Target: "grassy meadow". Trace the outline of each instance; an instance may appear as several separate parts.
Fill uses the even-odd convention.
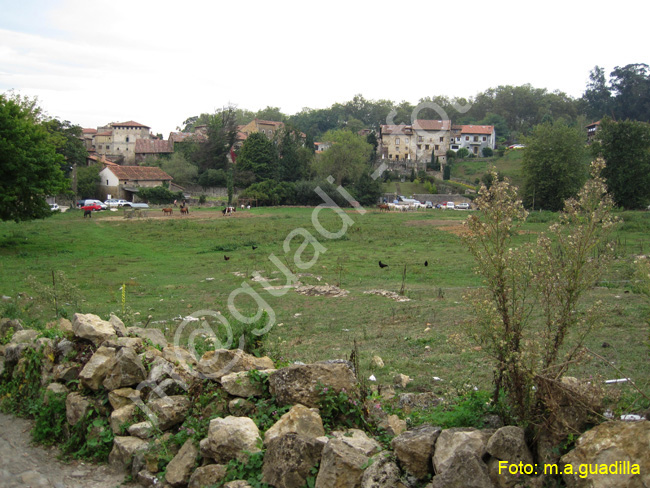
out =
[[[463,294],[482,283],[473,272],[473,261],[460,238],[465,211],[430,210],[406,213],[381,213],[372,208],[362,215],[351,209],[345,213],[353,222],[339,239],[328,239],[316,230],[315,223],[335,234],[342,228],[342,219],[329,208],[315,215],[313,208],[258,208],[223,217],[219,209],[191,209],[190,217],[163,217],[159,208],[146,211],[143,218],[125,219],[121,211],[96,213],[90,220],[73,210],[42,221],[0,224],[0,291],[4,316],[15,315],[28,322],[44,322],[54,317],[54,306],[39,297],[29,276],[42,284],[52,284],[52,272],[62,271],[84,298],[78,305],[58,304],[65,314],[94,313],[107,319],[112,311],[132,324],[140,322],[162,329],[171,341],[182,316],[201,310],[220,311],[231,321],[227,298],[245,282],[266,301],[275,314],[275,325],[266,336],[266,352],[278,361],[310,361],[348,357],[357,341],[364,376],[375,375],[380,383],[390,384],[395,373],[407,374],[413,379],[408,388],[413,391],[455,392],[474,387],[490,389],[491,365],[479,346],[467,340],[450,340],[463,332],[469,311]],[[590,292],[587,301],[602,300],[607,310],[601,325],[586,342],[588,347],[603,357],[576,364],[572,373],[582,378],[633,378],[646,395],[650,395],[650,376],[648,319],[650,308],[646,298],[633,292],[630,283],[635,255],[650,254],[650,212],[621,212],[624,222],[617,235],[619,257],[600,284]],[[277,287],[286,283],[286,278],[269,258],[273,255],[298,275],[304,285],[336,285],[349,292],[346,296],[305,296],[293,290],[266,290],[252,278],[255,270]],[[533,213],[517,238],[522,242],[532,240],[556,218],[552,213]],[[252,316],[259,310],[253,299],[242,294],[234,302],[242,314]],[[375,290],[400,292],[405,265],[405,301],[364,292]],[[629,385],[614,385],[609,391],[635,397]],[[378,354],[386,367],[373,370],[370,359]],[[302,229],[288,244],[284,240],[298,229]],[[315,239],[300,249],[309,234]],[[300,252],[304,270],[295,259]],[[637,409],[642,401],[625,407]],[[127,285],[123,303],[121,287]],[[380,269],[378,261],[389,265]]]

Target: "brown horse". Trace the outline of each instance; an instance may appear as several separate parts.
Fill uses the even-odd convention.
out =
[[[185,214],[189,215],[189,208],[187,207],[181,207],[180,211],[181,215]]]
[[[378,207],[380,212],[384,211],[388,212],[389,210],[389,205],[385,204],[379,204]]]
[[[170,217],[173,213],[173,209],[171,208],[163,208],[162,211],[164,215],[170,215]]]

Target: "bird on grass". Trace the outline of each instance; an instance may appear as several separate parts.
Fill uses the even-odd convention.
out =
[[[384,268],[388,266],[389,265],[382,263],[380,260],[379,262],[379,266],[380,268]]]
[[[428,260],[424,262],[424,266],[427,267],[429,263],[428,264]]]
[[[252,249],[254,250],[258,248],[258,246],[252,245]]]
[[[225,255],[224,256],[224,260],[227,261],[231,258],[230,257]]]

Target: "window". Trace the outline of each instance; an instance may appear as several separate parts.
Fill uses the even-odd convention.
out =
[[[457,145],[453,145],[452,144],[451,149],[455,150],[459,149],[459,146]]]
[[[423,138],[422,136],[418,136],[418,142],[423,142]]]
[[[479,137],[478,136],[474,136],[474,142],[478,142],[479,141]]]
[[[421,150],[422,148],[421,144],[418,144],[417,147],[418,150]]]
[[[425,145],[425,150],[429,150],[430,146],[431,145],[426,144],[428,145]]]
[[[389,154],[389,159],[392,159],[393,157],[393,155],[391,154]]]
[[[129,140],[129,138],[127,135],[126,137],[126,141],[128,144]]]
[[[399,152],[400,150],[400,148],[396,148],[396,152]]]
[[[485,136],[484,135],[482,140],[485,141],[483,142],[487,141],[487,137]]]
[[[435,150],[438,151],[439,149],[439,145],[435,145]]]
[[[106,182],[106,186],[110,185],[109,184],[109,180],[107,178]]]
[[[444,142],[444,136],[441,136],[439,142]]]
[[[399,145],[400,144],[400,140],[401,139],[397,138],[395,140],[395,145]]]
[[[469,136],[466,136],[465,139],[467,141],[469,141]]]

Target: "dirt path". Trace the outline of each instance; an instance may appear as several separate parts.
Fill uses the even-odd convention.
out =
[[[55,448],[46,448],[30,444],[30,436],[31,422],[4,414],[0,414],[0,488],[114,488],[119,487],[124,479],[124,473],[113,470],[107,466],[74,461],[67,463],[57,460],[58,452]],[[131,488],[137,488],[137,485],[127,485]]]

